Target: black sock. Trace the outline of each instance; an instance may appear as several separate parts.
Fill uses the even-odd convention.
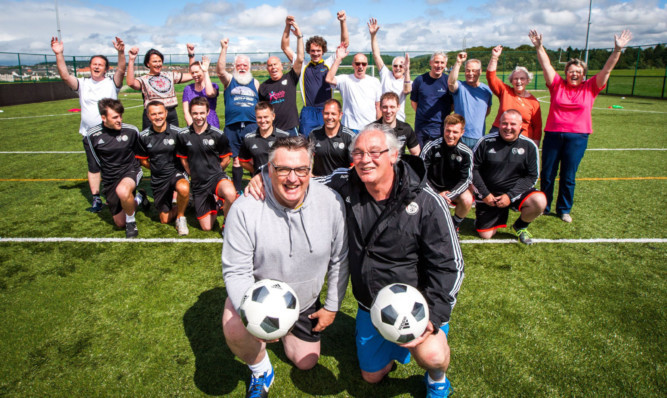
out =
[[[454,227],[458,229],[464,218],[459,218],[455,213],[452,217],[453,222],[454,226]]]
[[[513,228],[517,231],[521,230],[522,229],[527,228],[530,223],[531,222],[526,222],[524,221],[519,217],[515,222],[513,226]]]
[[[242,184],[243,172],[243,168],[239,166],[240,167],[233,166],[232,171],[232,177],[235,188],[237,192],[242,190],[243,188]]]

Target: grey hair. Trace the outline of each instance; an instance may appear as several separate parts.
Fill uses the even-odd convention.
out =
[[[385,125],[378,123],[372,123],[366,127],[353,137],[349,147],[350,148],[350,152],[354,151],[356,142],[359,137],[363,134],[374,131],[378,131],[382,132],[385,136],[387,146],[390,151],[396,151],[400,157],[401,144],[398,140],[395,134],[391,128]]]
[[[302,135],[295,136],[281,137],[276,140],[273,145],[269,150],[269,162],[273,162],[275,156],[275,152],[280,148],[286,148],[287,150],[294,151],[304,149],[307,151],[309,159],[312,159],[314,148],[312,142]]]
[[[234,59],[234,65],[236,64],[238,60],[243,59],[247,59],[250,64],[251,62],[249,57],[245,55],[236,55]]]
[[[402,60],[405,61],[405,57],[403,56],[397,56],[393,58],[392,63],[392,67],[394,63],[394,62],[398,60]]]
[[[433,53],[431,57],[430,56],[430,61],[433,61],[435,57],[439,55],[444,57],[446,63],[448,59],[448,58],[447,54],[441,51],[439,51],[434,53]]]
[[[522,72],[526,74],[528,78],[528,82],[527,84],[531,82],[533,78],[534,77],[532,73],[528,71],[528,69],[522,66],[516,66],[509,76],[509,80],[511,83],[512,77],[513,77],[515,73]]]
[[[468,65],[470,63],[475,63],[479,64],[481,71],[482,66],[482,62],[478,59],[470,59],[465,62],[466,69]]]

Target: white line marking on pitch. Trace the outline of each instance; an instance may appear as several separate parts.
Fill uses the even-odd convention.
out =
[[[67,242],[90,243],[222,243],[223,239],[210,239],[168,238],[140,238],[136,239],[116,238],[85,238],[63,237],[41,238],[0,238],[0,243],[52,243]],[[663,238],[632,238],[626,239],[600,238],[598,239],[532,239],[536,243],[568,243],[572,244],[581,243],[667,243],[667,239]],[[463,240],[459,242],[462,244],[518,244],[517,240],[513,239],[493,239],[487,240],[475,239],[473,240]]]
[[[662,111],[642,110],[633,109],[629,109],[621,108],[623,109],[607,108],[594,107],[591,109],[599,110],[603,110],[622,111],[631,112],[650,113],[663,114],[667,113],[667,112]],[[546,98],[550,98],[550,96],[545,96],[541,97],[537,97],[538,101],[546,104],[550,104],[550,101],[544,100]],[[530,91],[534,91],[536,90],[532,90]]]

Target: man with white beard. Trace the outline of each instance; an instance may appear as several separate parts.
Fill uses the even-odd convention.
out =
[[[225,124],[224,133],[229,140],[233,158],[232,179],[237,192],[242,192],[242,182],[243,170],[238,159],[238,154],[245,135],[257,129],[254,107],[258,101],[259,82],[253,78],[250,59],[244,55],[237,55],[234,61],[233,75],[225,70],[227,52],[230,39],[226,38],[221,40],[221,50],[216,69],[218,76],[224,87],[225,117]]]

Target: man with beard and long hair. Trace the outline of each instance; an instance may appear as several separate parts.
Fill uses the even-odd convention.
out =
[[[235,188],[239,193],[242,189],[242,182],[243,170],[238,159],[238,155],[241,144],[245,135],[257,129],[254,107],[258,101],[259,82],[253,78],[250,59],[244,55],[237,55],[234,61],[233,73],[229,73],[225,69],[229,38],[221,39],[221,50],[216,69],[219,77],[224,87],[225,119],[224,133],[229,140],[233,158],[232,178]]]

